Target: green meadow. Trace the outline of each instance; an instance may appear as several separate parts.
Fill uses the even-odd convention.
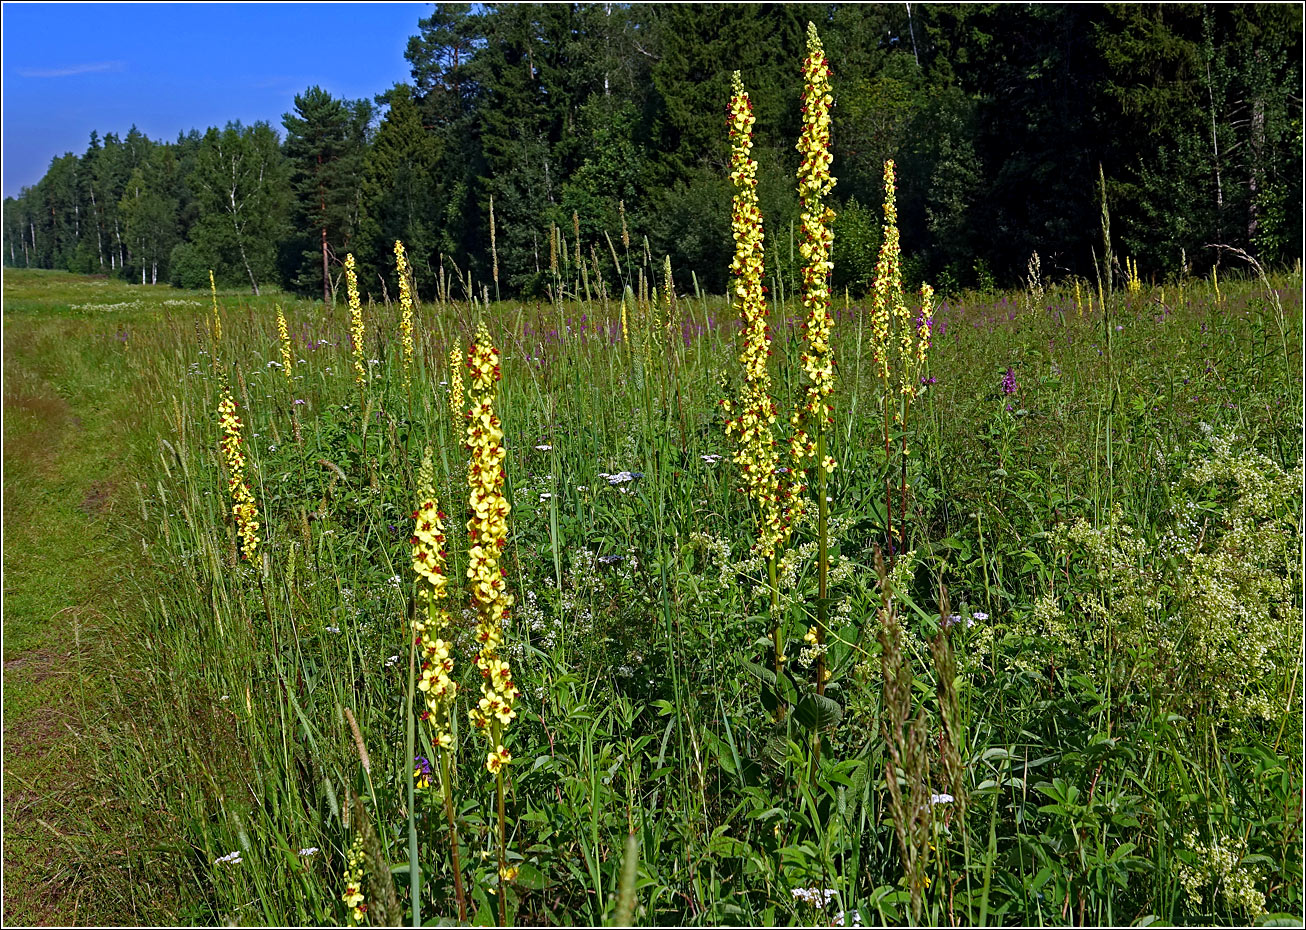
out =
[[[366,922],[450,922],[538,924],[1270,923],[1301,918],[1301,273],[1124,287],[1102,301],[1086,281],[1033,282],[1022,291],[945,294],[934,299],[932,342],[907,419],[886,459],[882,380],[872,364],[872,298],[834,296],[826,600],[819,604],[816,508],[797,522],[781,556],[776,610],[721,404],[741,387],[737,310],[720,298],[658,289],[662,268],[645,262],[628,281],[596,281],[561,263],[551,301],[484,303],[453,287],[413,308],[414,360],[406,365],[396,284],[360,303],[364,335],[354,355],[348,307],[290,297],[144,287],[54,272],[5,271],[5,916],[16,922],[350,923],[345,870],[359,867]],[[451,412],[451,353],[463,363],[481,324],[501,356],[493,403],[502,424],[507,532],[499,563],[512,604],[500,647],[519,693],[505,738],[503,867],[486,740],[468,720],[480,687],[469,565],[467,421]],[[447,750],[433,742],[411,623],[423,609],[412,565],[419,468],[428,449],[446,537],[451,678],[457,685]],[[801,391],[802,305],[776,297],[771,306],[773,392],[783,423]],[[255,559],[242,556],[217,408],[229,389],[240,417],[244,476],[260,515]],[[276,307],[286,317],[292,368],[283,368]],[[821,650],[805,648],[819,611],[826,627]],[[788,661],[776,677],[772,617]]]

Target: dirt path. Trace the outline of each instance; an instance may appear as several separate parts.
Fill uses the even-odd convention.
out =
[[[128,850],[134,841],[112,780],[95,763],[111,730],[107,725],[113,712],[104,699],[118,617],[140,588],[124,583],[136,562],[118,522],[136,487],[128,477],[126,448],[140,426],[121,382],[128,368],[113,365],[112,328],[99,321],[27,307],[12,311],[7,279],[4,320],[3,467],[3,772],[4,853],[3,914],[5,924],[117,924],[150,921],[150,911],[124,905],[133,895]]]

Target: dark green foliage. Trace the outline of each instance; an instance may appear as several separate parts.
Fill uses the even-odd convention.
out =
[[[316,85],[295,98],[295,112],[284,115],[283,124],[286,128],[285,155],[289,164],[294,234],[283,243],[282,279],[307,293],[322,293],[324,301],[330,300],[330,266],[333,257],[340,261],[359,225],[360,180],[373,110],[369,101],[340,101]]]
[[[228,280],[268,280],[305,292],[330,294],[322,273],[323,229],[329,266],[350,249],[368,269],[388,267],[394,238],[406,241],[421,292],[433,293],[441,265],[487,287],[493,274],[488,206],[494,198],[501,295],[544,293],[550,223],[564,231],[574,260],[573,213],[580,227],[581,252],[610,278],[615,270],[605,236],[620,244],[622,207],[633,243],[695,270],[703,289],[722,292],[729,260],[726,104],[729,73],[739,68],[754,105],[760,200],[768,229],[768,275],[791,291],[797,271],[789,257],[804,29],[811,17],[823,35],[832,69],[835,210],[856,204],[879,225],[883,162],[896,159],[902,245],[916,263],[911,272],[950,287],[1022,280],[1031,252],[1040,252],[1044,277],[1092,276],[1100,247],[1098,169],[1101,164],[1114,221],[1112,254],[1136,261],[1145,279],[1206,272],[1223,254],[1212,243],[1240,247],[1270,266],[1289,266],[1301,252],[1302,8],[1291,5],[748,5],[438,4],[417,26],[405,52],[413,80],[376,96],[386,113],[374,140],[371,106],[309,87],[286,116],[285,161],[261,239],[270,239],[276,260],[241,261],[221,203],[204,193],[209,135],[193,132],[161,145],[133,129],[124,137],[93,134],[85,154],[56,157],[42,181],[5,205],[6,264],[108,273],[139,281],[141,267],[163,266],[172,241],[209,246]],[[174,214],[169,231],[145,238],[125,228],[124,195],[137,168],[151,197],[146,214]],[[858,266],[840,267],[841,286],[864,284],[865,217],[855,213],[839,225],[858,240],[839,249]],[[175,168],[162,186],[149,180],[154,148],[170,150]],[[1117,259],[1108,287],[1124,274]]]

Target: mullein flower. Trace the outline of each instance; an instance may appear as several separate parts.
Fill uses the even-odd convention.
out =
[[[802,301],[808,313],[805,323],[807,348],[801,359],[809,383],[804,397],[790,420],[794,430],[790,451],[798,467],[816,455],[816,444],[809,432],[821,432],[832,420],[828,399],[834,388],[834,370],[832,353],[829,278],[833,268],[831,257],[834,211],[823,203],[835,183],[829,169],[833,161],[830,152],[830,72],[815,25],[808,23],[808,55],[804,62],[803,128],[797,147],[801,155],[798,182],[803,237],[799,249],[803,260]],[[834,469],[834,458],[825,455],[817,465],[826,475]]]
[[[214,275],[213,271],[210,269],[209,274],[213,307],[213,312],[211,328],[212,336],[215,347],[221,340],[221,324],[219,316]]]
[[[361,392],[364,387],[366,372],[364,361],[364,352],[365,330],[358,290],[354,256],[350,253],[346,255],[345,265],[348,300],[351,318],[350,331],[356,378],[356,382]]]
[[[921,309],[916,328],[916,364],[918,369],[924,366],[927,358],[931,342],[933,320],[932,316],[934,291],[931,285],[923,283],[920,289]]]
[[[347,853],[346,866],[343,876],[344,891],[341,898],[350,912],[349,916],[355,924],[360,924],[364,921],[367,910],[363,888],[363,883],[365,874],[364,863],[365,855],[363,845],[363,837],[360,831]]]
[[[455,345],[450,351],[449,409],[454,427],[459,428],[464,420],[464,398],[463,381],[461,371],[462,362],[460,348]]]
[[[420,506],[413,513],[414,533],[410,540],[412,551],[412,565],[417,578],[417,607],[413,623],[415,640],[420,656],[420,678],[417,685],[427,702],[427,718],[433,729],[435,743],[442,749],[453,748],[450,716],[458,689],[451,677],[454,665],[450,652],[450,644],[441,637],[451,622],[450,614],[442,605],[447,595],[447,578],[444,569],[446,555],[443,519],[435,496],[431,450],[427,448],[418,476]]]
[[[283,371],[289,384],[293,384],[293,361],[290,338],[286,321],[281,308],[278,304],[276,308],[280,351]]]
[[[468,578],[477,615],[476,641],[481,645],[476,661],[483,678],[481,701],[468,713],[474,726],[485,731],[493,750],[486,769],[495,774],[508,757],[498,754],[504,732],[516,713],[512,708],[518,695],[508,663],[497,656],[513,599],[506,589],[505,573],[499,565],[501,552],[507,541],[507,517],[511,507],[503,493],[505,451],[500,421],[494,412],[495,383],[500,379],[499,353],[491,341],[487,330],[482,323],[468,359],[470,406],[467,416],[467,442],[470,452],[469,475]]]
[[[241,434],[242,424],[240,418],[236,416],[236,404],[229,390],[225,390],[218,409],[220,426],[223,434],[221,444],[228,473],[229,488],[232,499],[232,513],[235,518],[241,543],[242,556],[249,561],[253,561],[260,543],[259,532],[259,513],[256,503],[244,476],[245,458],[241,449],[243,441]]]
[[[397,273],[399,281],[401,316],[400,327],[404,361],[404,385],[407,390],[410,385],[410,373],[414,357],[413,316],[413,304],[410,283],[410,273],[403,244],[397,239],[394,245]]]
[[[882,228],[882,243],[877,260],[874,280],[871,317],[872,327],[872,353],[881,377],[887,383],[890,373],[890,328],[892,320],[897,318],[899,305],[903,304],[901,277],[901,259],[895,197],[895,162],[891,159],[884,164],[884,224]]]
[[[784,536],[778,463],[772,427],[776,420],[776,408],[770,394],[771,381],[768,366],[771,349],[763,275],[764,265],[764,231],[756,190],[757,162],[751,159],[753,115],[750,98],[744,90],[739,72],[734,73],[729,115],[732,150],[730,176],[736,190],[733,200],[732,223],[736,252],[730,269],[735,279],[732,289],[733,302],[744,324],[743,347],[739,359],[744,371],[744,383],[737,401],[722,400],[727,415],[735,414],[725,425],[726,436],[737,436],[737,448],[732,460],[740,467],[746,486],[740,489],[751,496],[758,508],[758,532],[754,551],[769,560]]]

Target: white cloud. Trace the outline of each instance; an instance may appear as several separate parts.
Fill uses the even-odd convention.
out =
[[[18,69],[18,75],[28,78],[55,78],[73,76],[82,74],[118,71],[122,70],[123,62],[119,61],[108,61],[73,65],[61,68],[41,69]]]

